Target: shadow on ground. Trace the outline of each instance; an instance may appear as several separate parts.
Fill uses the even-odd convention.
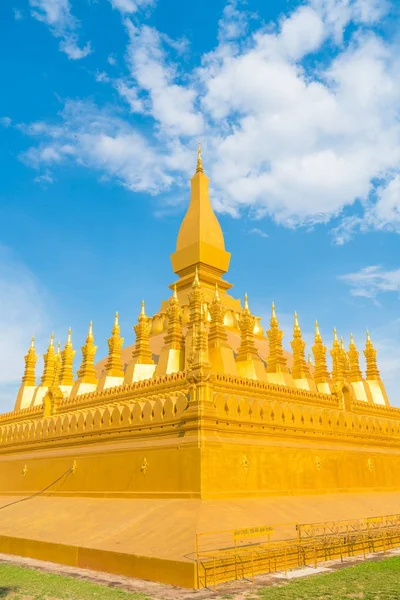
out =
[[[13,587],[1,587],[0,585],[0,598],[5,598],[10,594],[17,591],[17,588]]]

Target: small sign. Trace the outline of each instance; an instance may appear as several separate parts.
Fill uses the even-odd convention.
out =
[[[241,529],[237,529],[233,531],[233,538],[235,539],[245,537],[268,536],[272,535],[274,531],[271,526],[259,526],[261,527],[256,527]]]

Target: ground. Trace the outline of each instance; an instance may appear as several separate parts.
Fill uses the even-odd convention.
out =
[[[253,584],[249,581],[233,582],[220,586],[215,591],[207,589],[199,590],[190,590],[102,573],[73,568],[25,558],[0,555],[0,597],[9,600],[201,600],[209,599],[224,600],[400,600],[400,552],[395,550],[389,553],[389,558],[380,555],[370,555],[368,560],[364,562],[357,558],[346,559],[343,564],[339,561],[331,561],[316,569],[308,568],[291,572],[286,577],[282,574],[274,574],[257,577]]]

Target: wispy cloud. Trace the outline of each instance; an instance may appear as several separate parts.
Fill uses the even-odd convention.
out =
[[[12,123],[12,119],[10,117],[4,116],[2,117],[0,117],[0,125],[6,128],[10,127]]]
[[[14,18],[17,22],[18,21],[23,19],[23,12],[19,9],[15,8],[13,10]]]
[[[21,128],[30,135],[37,137],[41,140],[38,146],[32,147],[21,156],[22,160],[36,169],[44,168],[46,174],[55,165],[74,161],[82,166],[99,170],[106,177],[112,177],[120,181],[124,186],[133,191],[144,191],[154,194],[170,189],[183,174],[187,175],[194,160],[194,147],[192,160],[180,143],[173,139],[165,151],[149,141],[138,129],[128,124],[116,114],[112,108],[99,110],[94,104],[81,102],[68,102],[62,113],[63,122],[62,126],[50,126],[40,121]]]
[[[157,30],[146,25],[137,28],[131,21],[127,20],[126,24],[130,39],[127,54],[128,64],[132,78],[147,97],[148,110],[159,127],[170,136],[190,136],[199,135],[203,129],[203,118],[200,112],[195,108],[196,91],[189,86],[182,85],[176,82],[177,72],[175,65],[167,59],[165,47],[163,43],[164,39]]]
[[[269,237],[267,233],[264,231],[258,228],[253,228],[247,231],[250,234],[259,236],[263,238],[267,238]]]
[[[129,14],[136,13],[140,9],[147,8],[153,6],[156,2],[156,0],[109,0],[113,8],[118,10],[124,14]]]
[[[67,54],[70,59],[75,60],[79,60],[87,56],[92,50],[90,42],[87,42],[83,47],[79,44],[78,37],[78,32],[80,25],[79,21],[72,15],[69,0],[29,0],[32,11],[32,16],[47,25],[54,36],[61,39],[60,44],[60,49]]]
[[[54,179],[51,174],[48,171],[36,177],[35,176],[34,182],[46,186],[53,183]]]
[[[395,292],[400,293],[400,269],[389,270],[385,270],[380,266],[367,266],[356,272],[343,275],[338,278],[350,285],[352,295],[370,298],[375,298],[377,295],[388,292]]]

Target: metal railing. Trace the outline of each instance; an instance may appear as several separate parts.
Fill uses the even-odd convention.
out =
[[[271,541],[272,528],[262,527],[251,530],[229,530],[196,534],[196,546],[198,587],[216,588],[218,584],[232,580],[247,579],[253,581],[256,575],[278,572],[286,573],[291,569],[308,566],[317,567],[320,562],[352,556],[365,556],[370,553],[385,552],[392,548],[400,547],[400,515],[392,515],[364,519],[304,524],[296,524],[297,535],[280,541]],[[293,524],[281,524],[273,529],[280,528],[280,534]],[[251,531],[242,535],[240,532]]]

